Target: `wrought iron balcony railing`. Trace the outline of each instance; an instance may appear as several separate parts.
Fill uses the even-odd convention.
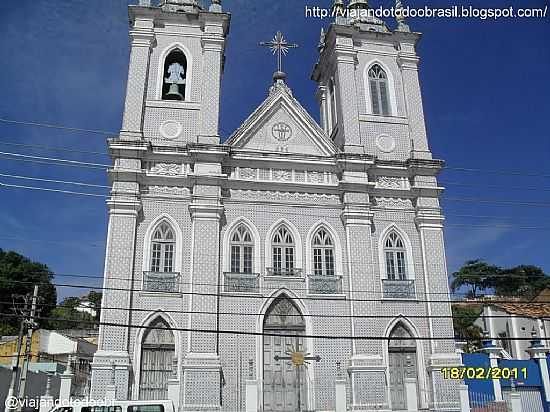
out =
[[[416,297],[414,280],[397,280],[383,279],[383,297],[390,299],[413,299]]]
[[[309,293],[316,294],[342,294],[342,276],[314,275],[309,275],[308,277],[309,281],[308,285],[309,289]]]
[[[235,292],[258,293],[259,291],[259,273],[244,273],[224,272],[224,292]]]
[[[267,267],[266,270],[266,276],[271,276],[294,277],[302,277],[302,269],[297,268],[293,268],[275,267],[276,268],[271,267]]]
[[[180,291],[180,274],[175,272],[154,272],[146,271],[145,273],[144,271],[143,288],[144,291],[156,292],[161,292],[176,293]]]

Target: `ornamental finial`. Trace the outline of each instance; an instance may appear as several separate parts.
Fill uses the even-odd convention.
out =
[[[368,9],[368,1],[366,0],[351,0],[348,6],[349,9]]]
[[[212,0],[209,9],[210,12],[222,12],[221,1],[222,0]]]
[[[410,28],[409,27],[406,23],[405,21],[405,17],[403,11],[403,5],[401,0],[396,0],[395,7],[395,14],[398,25],[396,30],[399,31],[406,32],[410,32]]]

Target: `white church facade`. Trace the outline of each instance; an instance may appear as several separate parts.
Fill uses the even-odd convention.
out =
[[[216,0],[204,10],[193,0],[140,1],[139,5],[129,6],[131,50],[123,123],[120,135],[108,141],[114,164],[108,173],[112,182],[100,334],[92,369],[91,396],[100,399],[109,393],[119,399],[166,399],[177,393],[179,411],[243,411],[245,380],[255,380],[258,385],[258,411],[334,411],[336,374],[346,377],[349,409],[359,411],[408,410],[405,381],[414,381],[418,408],[428,410],[459,410],[457,381],[444,380],[439,368],[461,364],[454,345],[443,236],[443,218],[438,199],[442,191],[436,178],[444,163],[432,157],[427,140],[419,81],[416,46],[421,34],[411,32],[402,19],[394,31],[375,18],[338,17],[321,36],[318,61],[313,70],[321,116],[319,125],[295,99],[283,73],[278,70],[264,100],[225,143],[219,137],[220,92],[230,17]],[[297,369],[290,360],[278,358],[299,351],[318,358]],[[366,7],[366,2],[352,0],[349,6],[336,1],[335,9]]]

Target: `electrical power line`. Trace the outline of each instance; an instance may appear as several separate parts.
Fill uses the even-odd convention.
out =
[[[47,162],[58,163],[64,165],[69,165],[79,167],[92,168],[96,168],[103,169],[112,167],[113,165],[88,162],[85,162],[67,159],[61,158],[55,158],[39,156],[27,155],[19,153],[7,152],[0,152],[1,156],[9,157],[13,157],[17,159],[37,160]]]
[[[29,121],[23,121],[4,118],[0,118],[0,122],[12,124],[59,129],[67,131],[91,133],[99,135],[110,136],[118,136],[119,132],[110,131],[95,129],[91,129],[71,127],[57,124],[53,124]],[[505,175],[509,175],[531,177],[537,177],[550,178],[550,175],[542,172],[529,172],[506,169],[489,169],[465,167],[454,167],[445,165],[442,169],[472,173],[485,173]],[[169,139],[164,139],[157,137],[155,139],[167,140],[173,143],[173,141]]]
[[[162,330],[211,334],[234,335],[259,336],[292,337],[296,337],[296,334],[244,331],[240,330],[212,329],[172,327],[165,327],[153,325],[139,325],[128,323],[120,323],[99,321],[87,320],[80,320],[77,322],[94,325],[120,327],[133,329]],[[389,340],[388,336],[366,336],[364,335],[358,336],[307,334],[298,335],[303,338],[334,340]],[[458,339],[468,341],[473,339],[467,337],[455,336],[443,337],[437,336],[408,336],[398,338],[403,339],[416,341],[433,340],[441,341],[446,340],[454,341]],[[49,321],[64,321],[68,322],[72,321],[71,319],[39,316],[34,318]],[[521,340],[530,341],[534,338],[520,337],[497,337],[501,340]],[[17,315],[0,312],[0,316],[15,317],[20,317]]]
[[[92,193],[72,191],[53,189],[34,186],[17,185],[0,182],[0,186],[11,188],[61,193],[68,195],[78,195],[96,197],[109,198],[109,195],[103,194]],[[446,223],[445,226],[450,227],[479,227],[504,228],[526,230],[548,230],[550,227],[540,226],[541,225],[531,226],[522,226],[511,224],[486,224],[454,223]],[[514,205],[536,206],[545,207],[550,207],[550,203],[546,204],[538,203],[513,202]],[[270,211],[265,213],[290,215],[307,216],[307,214],[302,213],[284,212]],[[475,202],[475,199],[460,199],[456,198],[451,200],[471,202]],[[392,221],[394,220],[377,218],[376,221]],[[377,206],[378,209],[395,210],[390,208],[381,208]],[[239,210],[239,208],[231,207],[231,210]],[[77,184],[81,182],[71,182]],[[478,199],[478,201],[483,202],[483,200]],[[311,216],[318,216],[316,215],[308,214]],[[256,204],[261,202],[252,202]],[[240,210],[249,210],[241,208]],[[70,184],[67,180],[65,183]],[[492,201],[486,200],[487,203]],[[508,203],[513,203],[511,202],[502,201]],[[229,200],[227,204],[231,204]],[[293,205],[286,205],[292,207]]]
[[[7,279],[3,282],[8,283],[31,285],[42,285],[72,288],[98,290],[107,290],[131,292],[147,292],[147,290],[132,288],[82,285],[69,283],[39,282],[22,281],[13,279]],[[227,298],[254,299],[265,299],[265,295],[259,294],[232,292],[202,292],[181,291],[174,292],[174,296],[182,295],[191,296],[205,296]],[[382,303],[393,299],[377,298],[351,298],[347,296],[335,296],[333,295],[323,296],[319,296],[288,297],[292,300],[352,302],[375,302]],[[550,301],[537,301],[499,300],[491,300],[485,303],[495,304],[504,303],[512,303],[526,305],[539,305],[543,303],[550,303]],[[415,298],[403,302],[420,303],[460,303],[465,301],[457,301],[446,299],[434,300],[436,299],[421,299]],[[217,289],[218,284],[212,284],[211,289]],[[445,292],[441,294],[448,296]],[[485,302],[479,302],[480,305]]]
[[[82,182],[79,182],[63,180],[49,179],[32,177],[28,176],[15,175],[11,174],[0,173],[0,177],[6,177],[16,179],[27,180],[50,183],[75,185],[88,187],[105,188],[110,189],[112,186],[94,184]]]
[[[397,315],[366,315],[356,314],[352,315],[330,314],[310,314],[287,314],[286,317],[301,317],[320,318],[343,319],[394,319]],[[414,319],[463,319],[481,318],[492,319],[509,319],[511,315],[483,315],[481,312],[477,317],[470,315],[429,315],[425,314],[421,315],[407,315],[407,318]],[[209,311],[177,310],[163,309],[162,312],[169,314],[187,314],[210,315],[233,316],[231,315],[246,316],[252,316],[256,317],[263,314],[256,312],[239,312]],[[37,305],[40,307],[59,308],[59,307],[68,308],[75,308],[92,309],[96,311],[111,311],[142,312],[151,313],[150,309],[143,308],[105,307],[103,306],[98,310],[82,304],[64,306],[63,304],[58,305],[41,303]],[[542,317],[539,319],[550,319],[550,317]],[[78,318],[73,321],[78,322]],[[0,302],[1,303],[10,303],[8,302]]]

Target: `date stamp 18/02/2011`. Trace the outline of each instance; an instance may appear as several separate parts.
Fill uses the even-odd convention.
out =
[[[499,367],[449,367],[440,369],[444,379],[473,379],[477,380],[500,379],[506,379],[523,380],[527,379],[527,368],[517,368],[513,367],[509,368],[505,367],[501,368]]]

